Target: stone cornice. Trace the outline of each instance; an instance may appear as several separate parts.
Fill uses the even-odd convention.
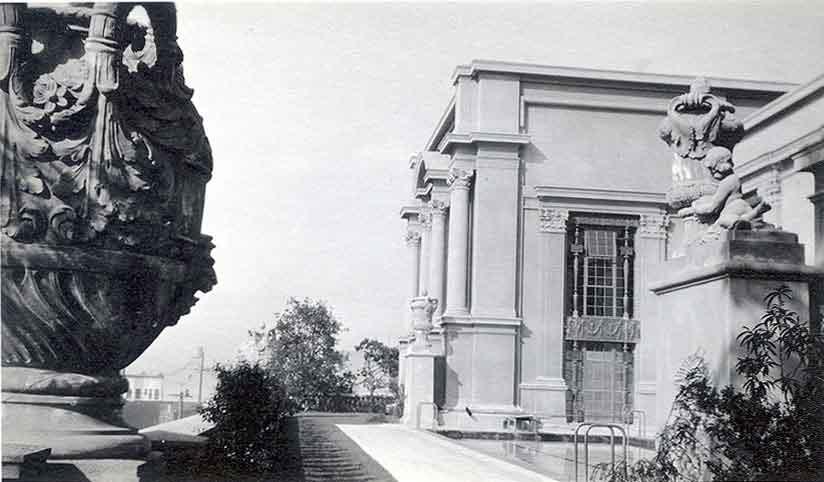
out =
[[[465,145],[483,142],[503,144],[524,145],[531,143],[531,136],[524,134],[513,134],[482,132],[471,132],[467,134],[450,133],[445,135],[438,146],[438,151],[445,152],[455,145],[461,144]]]
[[[778,98],[752,113],[748,117],[743,120],[744,128],[747,133],[763,126],[763,124],[773,121],[779,116],[790,110],[798,107],[802,104],[808,102],[812,97],[820,95],[824,92],[824,73],[806,84],[796,88]]]
[[[402,219],[406,219],[419,216],[420,212],[420,207],[416,206],[403,206],[400,210],[400,216]]]
[[[644,84],[663,87],[669,90],[682,90],[689,87],[695,76],[685,76],[641,73],[628,71],[606,70],[566,67],[484,60],[474,60],[468,65],[458,66],[452,75],[452,82],[456,83],[460,76],[475,76],[480,72],[491,72],[523,76],[541,77],[568,83],[621,83]],[[748,91],[752,93],[773,94],[781,94],[797,87],[797,84],[708,77],[706,78],[715,88],[725,91]]]
[[[791,142],[771,151],[765,153],[752,159],[736,165],[735,169],[737,174],[743,179],[753,175],[766,168],[787,159],[792,159],[799,158],[810,152],[820,149],[824,149],[824,125],[823,125]],[[810,167],[811,163],[808,162],[793,166],[793,170],[802,170]]]
[[[425,151],[435,151],[442,138],[444,137],[451,126],[454,122],[456,97],[453,95],[437,123],[434,130],[426,144]]]
[[[561,199],[594,199],[661,206],[666,206],[665,194],[656,192],[648,192],[632,190],[626,190],[591,188],[568,187],[562,186],[537,186],[533,189],[540,200]]]

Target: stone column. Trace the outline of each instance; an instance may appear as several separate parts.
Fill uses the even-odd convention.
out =
[[[419,295],[420,283],[421,236],[420,232],[409,230],[406,234],[405,239],[409,254],[410,272],[410,284],[409,299],[415,298]],[[411,333],[412,329],[411,320],[407,330]]]
[[[418,294],[419,296],[429,292],[430,257],[431,249],[431,226],[432,228],[431,218],[428,209],[423,209],[419,216],[421,228],[421,237],[419,274],[420,276],[418,287]]]
[[[431,221],[431,231],[429,255],[429,287],[428,292],[430,296],[438,301],[438,306],[434,315],[440,315],[443,311],[444,299],[445,271],[445,204],[441,201],[433,200],[429,202]]]
[[[566,396],[567,386],[563,376],[564,336],[565,311],[566,245],[567,223],[569,214],[566,209],[544,208],[540,210],[541,256],[543,267],[542,282],[544,297],[543,319],[544,325],[543,335],[541,340],[543,357],[540,374],[535,381],[543,386],[546,412],[553,417],[563,418],[566,410]]]
[[[636,387],[635,406],[645,412],[648,426],[656,419],[656,380],[657,376],[656,359],[656,350],[661,348],[659,330],[663,321],[657,309],[657,298],[648,288],[649,280],[658,274],[666,258],[666,246],[670,219],[666,214],[641,214],[639,227],[636,232],[635,247],[636,255],[634,292],[635,296],[635,304],[633,316],[640,321],[640,331],[641,341],[635,350],[635,373]],[[652,427],[648,427],[647,433],[653,433]]]
[[[817,164],[811,170],[814,177],[814,194],[808,197],[814,206],[814,238],[815,266],[824,266],[824,166]]]
[[[450,204],[447,279],[447,301],[446,314],[459,316],[468,314],[467,289],[469,222],[469,192],[472,173],[454,168],[450,173],[448,181],[450,185]]]

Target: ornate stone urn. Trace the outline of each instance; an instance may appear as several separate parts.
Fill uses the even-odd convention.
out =
[[[91,7],[47,5],[36,9],[20,4],[0,4],[0,217],[2,245],[2,341],[3,443],[22,443],[51,447],[53,458],[126,457],[141,456],[148,442],[120,420],[121,395],[129,386],[119,372],[137,358],[167,326],[175,324],[194,305],[196,291],[206,292],[215,284],[211,238],[200,233],[205,187],[211,175],[212,160],[209,144],[182,74],[182,54],[176,42],[176,11],[171,3],[148,3],[138,7],[134,4],[95,4]]]

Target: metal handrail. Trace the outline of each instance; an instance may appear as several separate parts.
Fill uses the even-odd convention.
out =
[[[631,414],[638,414],[640,421],[638,428],[638,437],[646,437],[646,411],[639,409],[634,409],[629,412]]]
[[[416,412],[416,429],[420,430],[421,416],[421,407],[424,405],[431,405],[433,408],[433,416],[432,429],[436,428],[434,427],[435,423],[437,422],[437,418],[439,409],[437,404],[433,402],[421,401],[417,403]]]
[[[589,432],[595,428],[608,428],[610,432],[611,461],[613,471],[615,467],[615,429],[621,432],[623,443],[625,478],[626,474],[628,457],[627,448],[627,435],[625,430],[619,424],[607,424],[589,423],[585,422],[578,425],[574,433],[574,481],[578,482],[578,436],[581,428],[588,427],[584,434],[584,448],[585,482],[588,482],[589,478],[588,472],[589,466],[589,455],[588,451],[589,445]]]

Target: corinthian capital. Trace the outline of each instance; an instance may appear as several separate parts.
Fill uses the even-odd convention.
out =
[[[540,222],[539,231],[544,232],[565,233],[569,214],[568,210],[564,209],[550,208],[541,208],[540,213]]]
[[[447,182],[451,189],[464,189],[468,190],[471,184],[473,172],[455,168],[450,170]]]
[[[408,231],[405,235],[405,242],[408,247],[413,247],[420,246],[421,240],[421,233],[416,231]]]
[[[641,237],[664,239],[667,235],[667,231],[670,221],[669,216],[665,214],[641,214],[640,219],[638,233]]]
[[[442,216],[445,214],[446,206],[444,202],[439,200],[432,200],[428,202],[429,214],[432,216]]]

